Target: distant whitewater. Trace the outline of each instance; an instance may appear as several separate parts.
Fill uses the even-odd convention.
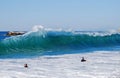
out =
[[[92,32],[88,31],[71,31],[56,29],[46,29],[41,26],[34,26],[32,31],[26,33],[26,34],[18,36],[13,36],[9,37],[5,36],[5,31],[3,36],[1,31],[0,48],[0,57],[7,56],[5,55],[13,57],[17,55],[17,57],[21,55],[22,56],[29,56],[49,54],[67,54],[71,53],[75,50],[77,50],[77,53],[81,53],[85,50],[104,50],[110,50],[108,49],[114,50],[118,50],[120,45],[120,34],[118,33],[114,33],[99,31]]]

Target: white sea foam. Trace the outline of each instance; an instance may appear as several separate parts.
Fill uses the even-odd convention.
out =
[[[34,32],[44,30],[44,27],[41,25],[35,25],[32,29],[32,31],[36,31]]]
[[[76,31],[78,32],[71,30],[73,29],[69,29],[65,30],[61,28],[56,29],[50,28],[45,28],[44,26],[40,25],[35,25],[34,27],[33,25],[32,31],[30,31],[24,34],[23,36],[34,34],[34,36],[39,36],[43,35],[43,37],[45,37],[47,33],[53,33],[57,35],[61,35],[72,34],[70,35],[75,34],[79,34],[77,35],[82,34],[82,35],[85,34],[91,36],[110,36],[114,34],[120,34],[120,30],[116,30],[102,31],[91,31],[93,32],[89,31],[85,31],[87,32],[81,31]]]
[[[94,53],[76,54],[59,55],[55,56],[43,56],[34,58],[30,58],[14,59],[0,59],[0,78],[120,78],[120,52],[94,52]],[[84,56],[87,61],[85,62],[80,62],[81,58]],[[27,63],[29,67],[28,68],[24,68],[24,64]]]

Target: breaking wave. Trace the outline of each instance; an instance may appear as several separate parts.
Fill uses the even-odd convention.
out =
[[[81,32],[75,31],[77,32],[61,30],[61,29],[56,30],[50,29],[46,29],[41,26],[35,26],[32,31],[28,32],[23,35],[8,37],[0,41],[0,55],[12,54],[17,53],[26,54],[30,53],[33,54],[35,53],[40,54],[47,51],[60,51],[77,50],[82,50],[88,48],[97,48],[102,47],[119,46],[120,44],[120,34],[118,33],[110,34],[112,33],[104,32]]]

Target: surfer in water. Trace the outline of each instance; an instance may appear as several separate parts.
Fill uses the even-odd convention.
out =
[[[82,57],[81,62],[85,62],[87,61],[83,58],[85,57]]]
[[[28,65],[26,64],[23,65],[25,66],[23,67],[28,68]]]

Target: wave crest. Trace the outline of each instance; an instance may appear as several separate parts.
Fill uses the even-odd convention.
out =
[[[94,35],[93,32],[80,32],[66,31],[62,30],[58,31],[54,30],[48,30],[40,26],[37,26],[33,28],[33,31],[31,31],[23,35],[10,37],[8,38],[3,39],[5,40],[0,41],[0,50],[1,50],[0,54],[2,55],[7,53],[7,54],[20,52],[37,52],[37,50],[40,54],[40,52],[49,51],[56,51],[63,50],[63,51],[71,49],[75,50],[78,49],[78,50],[83,49],[94,47],[93,48],[101,47],[118,46],[120,45],[120,34],[116,33],[117,34],[109,34],[111,35],[101,32],[95,32],[98,34],[107,34],[105,35]]]

